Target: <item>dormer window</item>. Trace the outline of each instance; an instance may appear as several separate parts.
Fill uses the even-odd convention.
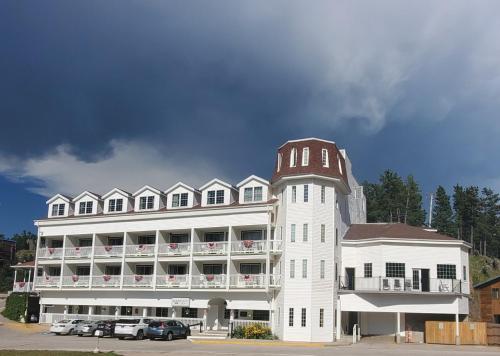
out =
[[[140,201],[139,208],[141,210],[149,210],[153,209],[154,205],[154,196],[142,196],[144,197],[140,197]]]
[[[292,148],[290,155],[290,167],[296,167],[297,163],[297,152],[296,148]]]
[[[248,187],[244,189],[244,202],[257,202],[262,201],[262,195],[263,190],[262,187]]]
[[[304,147],[302,153],[302,166],[308,166],[309,164],[309,147]]]
[[[187,207],[188,205],[188,193],[182,193],[180,194],[173,194],[172,197],[172,207]]]
[[[329,167],[328,150],[324,148],[323,150],[322,148],[322,166],[325,167]]]
[[[121,212],[123,209],[123,199],[110,199],[109,202],[109,212]]]
[[[92,214],[93,208],[93,201],[87,201],[85,202],[80,202],[79,205],[79,214]]]
[[[343,173],[341,162],[339,155],[337,155],[337,158],[339,170],[340,174],[344,174]]]
[[[52,208],[51,216],[63,216],[65,211],[65,204],[54,204],[53,203]]]
[[[207,192],[207,205],[222,204],[224,203],[224,190],[220,190],[214,191],[216,190],[212,190]]]
[[[279,172],[281,168],[282,160],[282,154],[280,153],[278,153],[277,162],[277,172]]]

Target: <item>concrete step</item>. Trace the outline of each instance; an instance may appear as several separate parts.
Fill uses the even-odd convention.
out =
[[[228,331],[220,330],[208,330],[201,333],[195,332],[197,333],[193,332],[192,335],[187,339],[196,340],[222,340],[227,338],[228,336]]]

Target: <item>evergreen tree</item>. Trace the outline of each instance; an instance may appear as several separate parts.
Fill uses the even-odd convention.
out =
[[[432,227],[436,229],[440,233],[446,234],[451,236],[455,236],[455,231],[453,219],[453,213],[450,202],[450,199],[445,190],[443,186],[438,186],[436,193],[435,206],[433,210],[432,223]]]
[[[477,230],[476,234],[479,241],[478,249],[481,254],[488,254],[492,256],[498,256],[499,243],[498,239],[500,207],[500,198],[499,194],[488,188],[483,188],[481,192],[480,201],[480,209],[477,224]]]
[[[408,175],[406,182],[406,200],[405,215],[404,222],[409,225],[418,226],[424,225],[426,213],[422,206],[422,195],[418,183],[414,179],[413,175]]]
[[[406,196],[405,185],[401,177],[396,173],[390,170],[386,170],[380,177],[380,192],[381,194],[379,202],[381,213],[381,220],[387,222],[403,222],[406,203]]]
[[[371,223],[383,221],[379,203],[381,195],[380,192],[380,186],[375,183],[370,183],[365,181],[363,184],[363,190],[366,198],[367,210],[367,222]]]

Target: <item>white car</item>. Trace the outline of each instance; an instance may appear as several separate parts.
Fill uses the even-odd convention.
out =
[[[132,337],[138,340],[142,340],[146,334],[146,330],[149,324],[153,320],[144,318],[139,318],[135,319],[118,319],[115,325],[114,336],[119,338],[121,340],[127,337]]]
[[[67,334],[65,335],[70,335],[74,333],[79,324],[80,324],[85,321],[84,320],[74,319],[65,319],[67,320],[62,320],[58,322],[53,323],[50,328],[49,331],[56,334],[56,335]]]

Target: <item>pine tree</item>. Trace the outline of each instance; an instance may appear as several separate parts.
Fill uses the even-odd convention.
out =
[[[381,218],[386,222],[403,222],[406,203],[406,197],[405,184],[399,175],[391,170],[387,170],[381,175],[380,180],[381,197],[379,202],[382,215]]]
[[[498,238],[500,207],[500,198],[499,194],[488,188],[483,188],[481,192],[480,201],[480,207],[479,216],[477,222],[477,230],[476,234],[479,241],[479,252],[484,255],[494,256],[498,255],[499,243]]]
[[[453,219],[453,213],[450,202],[450,199],[445,190],[443,186],[438,186],[436,193],[435,206],[433,210],[432,221],[432,227],[436,229],[440,233],[446,234],[451,236],[455,235]]]
[[[375,183],[370,183],[365,181],[363,184],[363,188],[366,199],[367,209],[367,222],[371,223],[375,222],[379,222],[383,221],[381,216],[380,203],[379,205],[381,195],[379,190],[381,190],[379,185]]]
[[[421,226],[424,224],[426,212],[422,207],[422,195],[419,187],[413,176],[409,175],[406,181],[406,199],[405,215],[404,222],[410,225],[417,226]]]

